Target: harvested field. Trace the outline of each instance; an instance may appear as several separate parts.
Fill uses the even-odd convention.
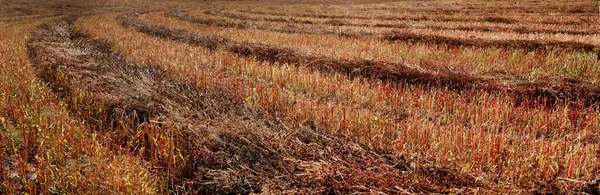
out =
[[[194,193],[246,193],[266,190],[275,193],[294,189],[299,192],[316,193],[340,193],[365,190],[354,186],[369,185],[369,189],[387,193],[398,193],[401,185],[408,187],[415,192],[447,192],[446,187],[478,187],[483,184],[469,181],[468,176],[431,174],[432,178],[424,177],[417,174],[403,174],[399,171],[409,166],[406,161],[371,153],[350,141],[321,134],[308,127],[291,128],[275,124],[263,117],[263,113],[253,111],[245,107],[235,94],[223,86],[212,86],[208,88],[201,88],[193,84],[176,82],[168,73],[155,66],[140,66],[126,62],[123,58],[112,53],[110,47],[104,43],[91,41],[84,35],[74,32],[70,26],[73,21],[68,20],[43,26],[35,33],[30,44],[30,57],[40,71],[40,77],[47,81],[56,92],[65,97],[73,96],[71,87],[75,81],[83,84],[82,89],[91,94],[91,105],[102,110],[99,115],[92,114],[81,116],[83,120],[92,121],[102,117],[107,124],[92,124],[98,128],[107,127],[114,129],[111,133],[118,146],[138,145],[137,154],[156,162],[167,161],[150,149],[158,146],[150,140],[160,138],[153,134],[162,131],[173,140],[174,147],[181,149],[180,154],[185,165],[163,165],[170,170],[174,189],[182,183],[194,190],[186,191]],[[428,180],[435,185],[423,187],[406,182],[415,179]],[[118,132],[129,128],[137,130],[136,134],[124,135]],[[447,179],[459,179],[468,183],[445,183]],[[442,172],[443,170],[430,169],[425,171]],[[66,78],[61,83],[58,77]],[[140,135],[149,137],[140,140]],[[361,178],[353,176],[360,174]],[[393,178],[391,182],[384,181]]]
[[[4,39],[0,44],[0,166],[0,194],[358,194],[600,194],[600,133],[600,69],[597,3],[592,1],[572,1],[565,4],[553,1],[418,1],[388,2],[383,0],[266,2],[176,1],[165,2],[138,0],[129,2],[61,2],[10,1],[0,9],[0,34]]]
[[[329,13],[328,14],[314,13],[298,13],[286,11],[285,12],[271,11],[260,11],[246,10],[245,12],[253,14],[279,16],[315,18],[336,19],[370,19],[396,21],[424,21],[469,22],[484,22],[495,23],[510,24],[521,23],[523,24],[534,23],[568,25],[598,25],[594,20],[594,16],[570,18],[572,17],[562,17],[558,20],[554,19],[546,19],[538,17],[528,17],[527,15],[519,17],[508,17],[496,15],[480,14],[473,16],[469,14],[455,14],[449,15],[446,13],[442,14],[434,13],[423,15],[416,15],[414,12],[406,15],[366,15],[368,12],[364,15],[359,13],[351,15],[341,14],[338,15]]]
[[[413,28],[439,30],[453,30],[472,31],[495,32],[512,32],[524,34],[534,33],[553,34],[558,34],[586,35],[599,34],[598,30],[581,29],[581,25],[541,25],[536,28],[532,27],[533,25],[491,25],[484,22],[473,22],[469,23],[459,22],[407,22],[403,21],[399,22],[396,21],[392,22],[380,23],[376,20],[341,20],[321,19],[294,17],[275,17],[263,16],[259,14],[247,14],[239,10],[233,10],[233,12],[225,12],[222,10],[211,10],[204,13],[224,17],[235,19],[256,21],[281,22],[299,24],[326,24],[336,26],[379,27],[397,29]]]
[[[375,78],[384,81],[389,81],[397,83],[408,82],[442,86],[457,90],[474,89],[488,90],[494,92],[503,92],[516,96],[516,99],[543,99],[549,102],[554,102],[563,100],[580,102],[585,104],[589,103],[593,104],[600,101],[600,87],[590,83],[570,80],[538,80],[534,82],[529,82],[525,80],[511,79],[516,77],[511,75],[489,75],[473,76],[445,69],[435,69],[431,70],[421,69],[405,63],[389,63],[365,60],[345,61],[333,59],[322,56],[313,56],[297,52],[289,48],[280,48],[266,45],[237,42],[221,37],[198,35],[182,30],[172,30],[165,26],[161,26],[146,24],[136,19],[136,14],[123,15],[119,18],[125,26],[134,28],[141,32],[152,35],[193,44],[213,49],[220,47],[224,49],[243,56],[253,56],[260,61],[277,62],[281,64],[294,64],[312,67],[318,70],[332,71],[353,77]],[[215,24],[222,26],[229,26],[226,24],[215,22]],[[196,21],[192,17],[189,21]]]
[[[514,75],[535,79],[547,76],[552,77],[560,75],[569,77],[564,70],[564,66],[560,68],[551,64],[573,63],[575,59],[568,57],[574,54],[568,50],[534,51],[539,54],[528,53],[510,48],[500,50],[496,48],[485,48],[457,46],[452,47],[442,44],[416,42],[400,43],[389,43],[380,39],[374,39],[368,36],[356,37],[360,35],[349,32],[338,33],[327,29],[313,29],[284,26],[259,26],[251,24],[196,18],[183,15],[178,12],[171,12],[167,15],[201,25],[192,25],[161,17],[159,13],[144,14],[142,17],[153,22],[160,22],[164,24],[177,24],[189,30],[203,34],[209,34],[237,40],[241,42],[256,42],[271,45],[280,45],[284,47],[290,47],[289,42],[295,42],[294,48],[309,53],[315,52],[350,59],[362,58],[394,62],[401,61],[405,62],[414,59],[420,59],[409,63],[424,67],[445,68],[457,69],[474,73],[481,72],[507,72]],[[586,71],[577,71],[584,74],[595,74],[597,57],[598,55],[594,52],[580,55],[591,58],[589,66],[581,64],[579,65],[591,68]],[[597,76],[587,76],[579,75],[578,78],[586,78],[594,83]],[[547,55],[553,56],[552,59],[567,60],[563,62],[553,62],[547,61]],[[545,65],[545,71],[541,75],[537,69]],[[260,39],[267,32],[272,39]],[[219,27],[234,27],[241,28],[241,30],[234,30]],[[347,48],[344,50],[335,50],[340,46]],[[473,56],[480,56],[476,61]],[[345,37],[338,37],[334,34],[342,35]],[[443,62],[434,59],[442,58]],[[528,54],[522,57],[518,54]],[[481,63],[487,65],[482,68]]]
[[[456,37],[441,34],[449,32],[454,35],[457,31],[463,31],[466,29],[454,28],[442,29],[438,32],[440,29],[430,28],[422,28],[426,31],[414,31],[418,28],[408,28],[404,27],[405,30],[389,29],[391,26],[372,24],[348,24],[339,20],[327,20],[320,22],[305,20],[291,20],[281,19],[279,20],[270,22],[277,22],[286,21],[310,26],[307,28],[291,28],[285,25],[284,32],[297,32],[327,34],[336,34],[341,36],[354,37],[363,37],[367,36],[389,41],[400,41],[423,42],[437,44],[444,44],[450,46],[463,46],[513,48],[517,49],[534,50],[549,50],[559,48],[575,51],[590,52],[598,52],[597,42],[586,43],[575,41],[564,41],[576,39],[589,40],[592,36],[585,36],[571,37],[559,35],[546,35],[548,40],[532,40],[529,35],[519,36],[514,36],[514,40],[509,37],[495,38],[482,38],[492,32],[481,32],[466,36]],[[235,26],[247,26],[262,29],[273,29],[276,31],[282,31],[282,27],[259,26],[245,23],[221,22],[217,20],[212,22],[208,19],[195,19],[180,13],[172,13],[168,15],[205,24],[215,24],[228,27]],[[381,30],[375,31],[363,31],[349,28],[335,29],[326,29],[331,26],[368,27]],[[230,14],[220,14],[215,10],[206,12],[215,15],[224,15],[232,17]],[[402,26],[408,26],[405,24],[399,24]]]

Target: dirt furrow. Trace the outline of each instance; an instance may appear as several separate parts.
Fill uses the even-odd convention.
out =
[[[76,32],[72,28],[73,18],[39,27],[32,35],[28,45],[29,57],[39,71],[39,77],[63,98],[68,98],[80,90],[91,94],[91,113],[79,114],[89,108],[70,107],[72,113],[100,129],[119,131],[129,131],[133,128],[158,123],[161,130],[172,129],[174,136],[173,141],[186,164],[176,172],[162,173],[174,181],[173,187],[183,185],[187,189],[195,189],[189,193],[220,193],[245,194],[253,192],[280,193],[289,190],[300,193],[320,193],[378,192],[387,193],[416,192],[451,192],[459,188],[486,187],[469,176],[435,168],[414,170],[404,159],[387,155],[380,155],[365,149],[351,141],[320,133],[312,127],[289,128],[282,124],[275,123],[263,113],[246,107],[241,100],[236,99],[232,90],[225,87],[204,88],[197,85],[176,80],[170,73],[155,66],[141,66],[127,62],[120,54],[114,53],[109,45]],[[152,151],[150,137],[156,137],[151,133],[146,133],[136,147],[148,147],[145,152],[140,152],[142,156],[162,155],[162,151]],[[113,141],[136,139],[135,135],[125,135]],[[127,132],[113,132],[118,135]]]
[[[515,97],[518,102],[525,98],[532,99],[544,99],[548,104],[553,104],[559,101],[575,101],[587,104],[593,104],[600,101],[600,87],[582,81],[557,78],[547,78],[531,81],[504,73],[490,73],[483,75],[472,75],[467,73],[454,71],[447,69],[426,69],[406,63],[394,63],[365,60],[343,60],[303,53],[292,49],[253,43],[238,42],[220,37],[195,34],[185,30],[177,30],[162,26],[149,24],[139,21],[136,14],[124,14],[118,18],[124,26],[132,27],[143,33],[211,48],[219,47],[243,56],[255,56],[257,60],[306,66],[318,70],[346,74],[352,77],[359,77],[374,78],[386,81],[401,83],[425,84],[457,90],[474,89],[508,94]],[[211,22],[207,20],[202,22]]]
[[[277,22],[281,22],[299,24],[317,24],[337,26],[367,27],[379,27],[386,28],[405,29],[410,28],[421,29],[444,30],[478,31],[485,32],[501,32],[525,34],[537,33],[544,34],[559,34],[582,35],[591,35],[600,33],[596,30],[570,30],[566,29],[562,30],[558,29],[539,29],[523,27],[498,27],[476,26],[440,26],[436,25],[426,26],[412,26],[407,23],[386,24],[384,23],[353,23],[346,21],[333,19],[323,22],[315,21],[304,19],[285,18],[281,17],[277,18],[263,17],[256,17],[238,14],[227,13],[223,13],[219,10],[211,10],[204,13],[208,14],[236,19],[256,21]]]

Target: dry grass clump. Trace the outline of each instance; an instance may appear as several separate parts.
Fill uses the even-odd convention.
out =
[[[598,127],[594,112],[584,115],[576,115],[572,107],[558,105],[552,110],[534,108],[535,100],[521,106],[515,106],[508,98],[473,91],[460,94],[442,89],[394,85],[358,79],[353,81],[339,75],[334,76],[312,72],[301,67],[277,66],[234,55],[218,49],[214,51],[150,37],[124,29],[114,20],[115,14],[86,20],[82,24],[86,33],[109,40],[130,59],[141,64],[157,64],[173,71],[181,78],[198,78],[198,83],[229,83],[249,105],[269,111],[272,117],[286,123],[313,126],[319,131],[325,131],[348,136],[365,145],[372,145],[373,149],[395,150],[408,157],[421,160],[414,164],[416,170],[425,170],[429,167],[446,167],[452,172],[466,172],[473,173],[488,183],[515,183],[519,186],[544,190],[554,190],[548,186],[574,186],[555,178],[562,177],[593,181],[593,175],[586,175],[591,170],[596,159],[587,157],[594,153],[592,145],[571,139],[579,136],[593,138],[593,129]],[[579,121],[575,127],[569,118]],[[574,147],[557,147],[566,143]],[[559,168],[551,167],[556,162]]]

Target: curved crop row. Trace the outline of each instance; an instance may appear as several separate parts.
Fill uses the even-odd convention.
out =
[[[318,133],[325,131],[337,132],[344,135],[362,135],[356,138],[362,143],[374,147],[380,141],[396,137],[380,127],[393,128],[383,114],[376,120],[361,120],[360,117],[373,118],[371,105],[383,104],[372,100],[377,98],[374,91],[367,90],[369,84],[348,81],[343,76],[329,77],[297,69],[283,68],[262,64],[257,64],[250,59],[230,59],[233,55],[217,51],[211,52],[182,44],[145,35],[110,25],[105,27],[97,24],[106,24],[106,18],[115,20],[109,16],[105,16],[101,19],[93,18],[84,22],[85,28],[92,34],[109,39],[127,53],[129,59],[146,63],[162,63],[161,67],[172,70],[181,75],[176,78],[211,85],[228,85],[247,101],[271,112],[273,119],[272,125],[294,121],[303,128],[310,127]],[[407,167],[395,166],[396,169],[409,169],[400,180],[386,181],[379,184],[386,185],[401,181],[408,186],[407,190],[415,192],[453,192],[441,186],[454,186],[450,188],[472,188],[482,183],[472,181],[471,177],[453,169],[439,169],[437,165],[413,164]],[[360,184],[364,179],[370,181],[380,181],[379,177],[364,169],[365,165],[373,167],[381,173],[378,165],[386,165],[386,161],[368,162],[370,154],[363,155],[362,165],[355,165],[348,161],[361,172],[352,172],[356,169],[345,169],[347,165],[336,167],[338,172],[363,176],[361,177],[348,177],[348,180],[338,179],[329,187],[324,186],[323,189],[332,189],[360,191],[364,189],[351,187],[344,189],[345,182]],[[298,175],[308,186],[298,186],[300,191],[309,190],[320,190],[321,180],[312,172],[302,174],[306,167],[312,169],[313,164],[300,162]],[[278,145],[290,145],[299,150],[287,150],[288,154],[304,154],[303,147],[285,142],[287,136],[296,136],[285,133],[290,130],[284,129],[277,133],[284,140],[267,138]],[[325,143],[337,143],[336,139],[330,137],[317,143],[304,143],[312,148]],[[348,147],[357,150],[357,146],[350,144],[354,138],[344,140],[339,147]],[[314,164],[314,166],[325,166],[325,176],[329,173],[329,161],[325,159],[323,163]],[[309,87],[316,81],[323,85],[319,88]],[[311,152],[309,159],[324,157]],[[340,105],[348,99],[352,99],[353,103]],[[333,152],[347,150],[330,147]],[[379,186],[374,184],[365,185],[375,189]],[[430,181],[425,183],[412,183],[409,181],[425,181]],[[365,93],[371,99],[363,100]],[[305,136],[297,139],[307,141]],[[307,135],[307,132],[300,132],[299,135]],[[355,154],[356,150],[345,154]],[[343,161],[344,157],[334,157]],[[294,164],[294,159],[288,159]],[[148,47],[157,49],[147,50]],[[444,182],[449,179],[453,182]],[[354,104],[361,105],[357,108]],[[325,152],[325,156],[331,153]],[[130,38],[136,37],[135,41]],[[390,192],[397,189],[392,188]],[[337,129],[339,124],[341,129]]]
[[[495,32],[502,32],[526,34],[536,33],[551,34],[555,34],[586,35],[599,34],[599,30],[585,30],[567,29],[545,28],[536,28],[520,26],[508,26],[468,25],[455,25],[451,26],[445,25],[415,25],[408,22],[396,23],[391,23],[355,22],[351,20],[325,20],[305,19],[294,17],[266,17],[229,13],[224,13],[219,10],[213,10],[205,12],[208,14],[243,20],[258,21],[279,22],[299,24],[316,24],[338,26],[369,27],[398,29],[413,28],[439,30],[451,30],[472,31]]]
[[[522,20],[518,18],[514,18],[492,15],[472,17],[468,17],[468,15],[459,16],[455,15],[447,16],[447,14],[442,14],[431,16],[424,15],[416,16],[414,14],[397,16],[391,15],[372,15],[332,14],[310,13],[301,13],[274,11],[240,10],[243,12],[254,14],[276,16],[299,17],[317,18],[338,19],[356,19],[365,20],[372,19],[383,20],[400,21],[404,20],[409,21],[432,21],[475,22],[484,22],[508,24],[512,24],[521,23],[526,24],[531,23],[535,24],[539,23],[546,24],[573,25],[594,25],[597,23],[592,20],[565,20],[567,21],[559,20],[533,21]]]
[[[405,167],[406,162],[380,156],[346,140],[318,133],[307,127],[290,128],[280,124],[274,124],[261,113],[247,108],[233,91],[223,84],[206,87],[173,78],[171,73],[154,66],[142,66],[126,62],[120,55],[112,52],[110,47],[104,43],[92,40],[72,30],[70,26],[72,21],[63,21],[40,28],[40,36],[33,37],[30,48],[31,58],[41,70],[40,77],[50,82],[55,91],[66,96],[72,95],[72,82],[86,83],[80,88],[92,94],[89,98],[93,100],[103,116],[85,115],[83,119],[105,118],[97,125],[119,126],[133,134],[115,137],[115,141],[122,141],[124,146],[137,146],[130,149],[150,162],[152,166],[166,167],[157,174],[165,174],[175,191],[181,185],[189,193],[246,193],[262,191],[268,189],[273,192],[294,189],[311,193],[360,191],[365,189],[352,187],[357,185],[388,193],[397,193],[401,186],[408,186],[407,179],[416,175],[402,173],[397,167]],[[413,183],[412,191],[425,191],[433,189]],[[53,82],[57,76],[65,76],[62,83]],[[322,176],[331,179],[321,180]]]
[[[576,79],[590,80],[595,83],[598,68],[596,63],[598,55],[587,53],[572,53],[562,50],[555,50],[548,52],[537,51],[528,53],[517,49],[507,49],[461,47],[449,48],[445,45],[417,42],[389,42],[380,38],[373,40],[370,32],[341,31],[324,27],[318,27],[295,25],[279,25],[267,23],[250,23],[243,21],[228,20],[205,15],[198,17],[193,17],[177,12],[171,12],[166,15],[188,21],[209,26],[195,29],[197,31],[220,35],[228,35],[230,39],[239,39],[248,42],[258,42],[286,47],[292,43],[297,43],[291,45],[305,52],[315,52],[335,56],[344,57],[351,53],[350,58],[356,58],[379,59],[383,61],[403,61],[415,59],[420,59],[415,64],[422,66],[428,66],[438,64],[443,64],[442,68],[448,68],[449,65],[460,70],[475,70],[488,69],[536,79],[546,76],[561,76]],[[262,37],[267,32],[273,39],[256,39],[252,37]],[[347,48],[339,52],[331,52],[338,47]],[[231,27],[235,27],[241,30],[223,31]],[[312,45],[305,43],[307,39],[314,39]],[[545,76],[540,75],[538,69],[544,69]],[[158,20],[154,14],[148,14],[153,16],[154,20]],[[578,55],[578,59],[573,59],[574,55]],[[234,37],[230,34],[241,34]],[[214,28],[210,26],[228,28]],[[434,59],[443,59],[443,61],[438,61]],[[481,68],[481,64],[488,65]],[[379,49],[371,49],[375,46]],[[344,36],[339,37],[331,35]]]
[[[162,37],[170,39],[172,39],[175,37],[166,36],[165,34],[161,33],[156,33],[158,34],[153,34],[153,35]],[[162,27],[164,28],[160,28],[156,27],[159,28],[157,29],[169,31],[171,29],[166,28]],[[124,18],[126,19],[126,17],[122,17],[121,16],[122,21]],[[132,27],[135,27],[133,28],[138,27],[136,26],[140,24],[138,24]],[[191,43],[193,44],[194,42],[192,41]],[[144,30],[140,31],[143,32],[144,32]],[[318,108],[317,106],[317,110],[319,110]],[[126,21],[124,22],[127,23]],[[157,26],[152,26],[155,27]],[[150,29],[152,29],[151,27]],[[139,28],[138,30],[140,30]],[[146,30],[148,30],[147,28]],[[176,39],[177,41],[177,38]]]
[[[442,19],[486,19],[512,23],[476,22],[408,22],[445,28],[480,24],[484,27],[518,27],[524,20],[530,29],[591,31],[596,25],[546,25],[540,23],[595,23],[597,2],[586,0],[511,2],[418,1],[378,3],[369,0],[348,2],[311,0],[299,2],[231,3],[164,2],[132,1],[125,4],[113,0],[106,2],[10,2],[1,9],[0,20],[53,13],[87,15],[79,18],[33,18],[0,24],[0,194],[155,194],[284,194],[289,193],[312,194],[378,193],[387,194],[439,193],[510,194],[597,194],[599,186],[600,105],[597,101],[600,78],[600,53],[552,45],[516,46],[487,47],[471,41],[526,40],[556,42],[572,41],[600,46],[596,35],[522,34],[511,32],[403,28],[389,33],[389,27],[373,27],[358,19],[303,18],[252,14],[248,12],[368,17],[380,25],[398,25],[403,23],[379,21],[375,17],[422,17]],[[133,10],[191,9],[226,11],[155,12],[139,15],[122,15]],[[461,40],[460,44],[429,41],[427,35]],[[409,36],[405,41],[390,41],[393,35]]]
[[[497,174],[502,169],[501,177],[527,181],[526,178],[517,179],[520,173],[546,181],[554,175],[553,170],[546,166],[554,163],[554,151],[561,151],[558,164],[565,167],[564,177],[572,178],[569,164],[574,164],[573,170],[579,170],[580,160],[571,155],[577,153],[577,157],[585,156],[586,149],[582,148],[579,142],[567,137],[577,134],[587,137],[590,130],[597,123],[585,118],[585,124],[572,129],[562,112],[540,109],[530,109],[526,107],[514,107],[507,98],[476,93],[460,95],[450,91],[434,89],[423,89],[406,86],[389,88],[376,82],[350,81],[340,76],[330,76],[313,73],[308,74],[299,68],[282,67],[261,63],[257,65],[252,58],[236,57],[228,52],[221,52],[218,46],[213,52],[195,47],[191,47],[186,43],[177,43],[123,30],[105,19],[92,19],[86,28],[91,33],[110,39],[112,43],[117,45],[133,60],[145,63],[159,63],[166,67],[178,67],[181,78],[196,79],[201,81],[205,79],[228,83],[237,83],[235,89],[245,91],[242,96],[250,102],[259,104],[263,108],[270,110],[274,108],[273,114],[275,118],[281,117],[285,121],[290,117],[300,121],[306,116],[314,122],[302,123],[323,130],[340,128],[341,133],[352,128],[352,133],[348,134],[364,143],[376,143],[388,137],[395,137],[394,132],[389,133],[387,128],[382,132],[383,138],[377,132],[381,127],[388,128],[388,125],[378,126],[384,118],[380,115],[377,117],[359,110],[364,109],[400,109],[399,114],[406,113],[394,122],[399,142],[398,147],[403,154],[416,154],[425,150],[429,154],[439,154],[436,162],[451,169],[465,169],[464,163],[468,162],[473,166],[465,167],[486,178]],[[533,171],[527,171],[527,164],[535,161],[536,154],[547,156],[539,167],[533,167],[537,176],[530,175]],[[569,140],[576,148],[556,148],[557,144],[562,144],[562,140]],[[346,98],[357,98],[355,103],[346,104],[336,107],[338,101],[344,102]],[[299,96],[287,96],[288,93],[305,93],[305,91],[320,91]],[[237,79],[230,80],[229,76],[241,74],[241,82]],[[362,94],[375,94],[364,101]],[[305,104],[300,99],[313,99],[310,104]],[[260,95],[247,95],[258,92],[269,97],[265,99]],[[593,165],[594,159],[587,159],[589,164],[586,169]],[[556,110],[572,110],[560,105]],[[488,151],[491,145],[502,149]],[[512,112],[522,113],[510,119]],[[111,27],[104,27],[102,23],[110,23]],[[554,128],[569,126],[568,130]],[[202,76],[205,70],[210,77]],[[459,132],[471,132],[467,136]],[[381,107],[380,102],[390,106]],[[455,157],[442,157],[450,154]],[[492,163],[490,167],[483,162]],[[254,81],[254,77],[259,77],[258,81]],[[525,182],[519,185],[530,185]],[[422,128],[425,125],[432,128]],[[498,161],[493,161],[495,155]],[[480,169],[483,164],[486,168]]]
[[[540,50],[544,51],[559,50],[585,52],[591,52],[598,53],[600,49],[596,44],[574,41],[550,40],[520,39],[505,39],[473,38],[454,37],[445,35],[439,35],[442,33],[428,33],[424,34],[416,32],[408,31],[376,32],[364,32],[353,30],[349,31],[326,29],[321,30],[322,27],[299,27],[301,28],[285,26],[271,28],[275,31],[280,32],[314,33],[319,34],[335,34],[347,37],[372,37],[388,41],[419,42],[434,44],[440,44],[447,45],[451,47],[458,47],[463,46],[468,47],[491,48],[489,47],[498,48],[523,49],[523,50],[536,51]],[[217,25],[230,27],[233,26],[248,26],[252,28],[269,30],[270,26],[260,26],[241,23],[241,25],[235,22],[223,22]],[[199,19],[195,22],[206,24],[215,24],[219,22],[210,22],[211,19]],[[174,14],[178,17],[187,20],[195,20],[184,14]]]
[[[384,36],[384,39],[392,41],[411,41],[426,42],[436,44],[444,44],[450,46],[461,46],[484,47],[489,47],[510,48],[530,50],[545,50],[560,49],[584,52],[592,52],[596,53],[600,52],[600,48],[593,44],[570,41],[560,41],[538,40],[492,40],[479,38],[467,39],[458,38],[435,35],[426,35],[407,32],[398,32],[397,33],[393,33]]]
[[[548,15],[549,12],[555,15],[572,15],[597,16],[597,11],[596,7],[597,2],[589,0],[585,1],[563,1],[559,4],[552,2],[543,1],[519,2],[517,3],[500,1],[483,3],[462,1],[458,3],[455,1],[427,1],[415,3],[411,1],[405,2],[379,3],[352,5],[304,5],[300,6],[294,5],[288,5],[276,7],[274,6],[267,7],[268,10],[276,10],[288,12],[295,12],[302,9],[304,12],[321,13],[371,13],[375,12],[380,13],[442,13],[451,15],[456,13],[473,14],[488,14],[492,13],[499,14],[527,14],[525,15],[539,14]],[[262,7],[257,7],[253,9],[259,9]]]
[[[176,40],[184,41],[211,48],[222,47],[235,53],[247,56],[255,56],[259,60],[275,61],[281,63],[286,63],[310,66],[323,70],[335,71],[352,76],[372,77],[386,81],[424,83],[445,86],[459,90],[469,88],[493,91],[503,91],[518,96],[534,99],[538,97],[547,98],[551,101],[562,100],[580,101],[592,103],[600,101],[600,88],[591,84],[579,81],[555,80],[539,80],[535,82],[530,82],[523,80],[512,80],[491,76],[474,76],[453,72],[447,69],[423,70],[407,64],[379,62],[365,60],[349,61],[342,61],[321,56],[312,56],[300,53],[287,48],[280,48],[256,44],[240,43],[219,37],[197,36],[183,32],[170,30],[164,27],[147,25],[136,20],[133,16],[121,17],[125,25],[132,26],[143,32],[169,37]],[[198,20],[180,15],[182,19],[193,22]],[[210,23],[209,21],[197,21],[199,22]]]

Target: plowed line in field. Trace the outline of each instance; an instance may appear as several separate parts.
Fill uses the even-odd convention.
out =
[[[475,47],[486,48],[493,47],[500,48],[521,49],[533,51],[540,50],[548,50],[556,49],[572,51],[591,52],[600,53],[600,48],[595,45],[572,41],[554,41],[532,40],[494,40],[479,38],[469,38],[469,39],[436,35],[427,35],[408,32],[375,33],[363,32],[341,32],[323,29],[310,29],[294,27],[277,27],[256,25],[254,24],[230,22],[220,20],[195,18],[180,12],[170,12],[166,15],[192,22],[209,25],[213,25],[223,27],[252,28],[262,30],[267,30],[288,33],[328,34],[334,34],[346,37],[372,37],[390,41],[402,41],[421,42],[431,44],[443,44],[452,47]]]
[[[202,88],[196,84],[180,82],[171,77],[171,73],[154,66],[141,66],[127,62],[119,53],[114,53],[109,45],[101,41],[91,40],[87,36],[74,31],[71,19],[39,27],[32,35],[28,45],[29,57],[39,71],[40,78],[49,84],[55,92],[66,98],[73,96],[75,83],[81,84],[80,89],[90,93],[96,105],[107,109],[107,122],[118,123],[133,123],[130,127],[134,128],[158,121],[165,127],[177,130],[175,139],[185,150],[183,157],[188,163],[181,173],[169,173],[178,176],[181,184],[200,191],[195,193],[249,193],[264,190],[293,190],[306,193],[344,193],[362,191],[366,192],[399,193],[402,186],[413,192],[450,192],[445,189],[484,186],[467,176],[436,169],[401,172],[410,169],[405,160],[391,156],[383,157],[350,141],[321,134],[308,127],[290,128],[269,122],[261,113],[245,107],[241,100],[235,100],[232,90],[225,88]],[[83,120],[93,122],[99,119],[92,116],[82,116]],[[72,109],[75,114],[82,110]],[[417,180],[430,182],[421,183]]]
[[[494,40],[478,38],[468,39],[441,36],[437,35],[426,35],[407,32],[398,32],[384,35],[384,39],[392,41],[406,41],[421,42],[433,44],[444,44],[453,47],[467,46],[470,47],[489,47],[504,48],[523,49],[532,51],[541,50],[547,50],[558,49],[571,51],[590,52],[598,53],[600,50],[596,45],[572,41],[526,40]]]
[[[377,16],[369,17],[365,16],[347,15],[333,15],[321,14],[299,13],[287,13],[267,12],[248,10],[241,10],[241,12],[253,14],[275,16],[298,17],[318,18],[333,19],[360,19],[364,20],[375,19],[382,20],[401,21],[405,20],[412,21],[428,21],[451,22],[488,22],[492,23],[513,24],[519,23],[528,24],[536,24],[540,23],[540,22],[526,21],[521,22],[514,19],[502,17],[494,16],[489,16],[482,18],[438,18],[434,17],[432,18],[424,16]],[[589,21],[587,20],[583,21],[549,21],[541,22],[543,24],[573,25],[594,25],[597,23],[594,21]]]
[[[535,81],[528,81],[524,79],[519,79],[514,76],[498,73],[493,73],[485,75],[474,75],[443,69],[430,70],[404,63],[394,63],[364,60],[345,60],[335,59],[324,56],[311,55],[299,52],[292,49],[253,43],[242,43],[220,37],[194,34],[185,30],[176,30],[163,26],[147,24],[138,20],[136,14],[126,14],[119,17],[123,25],[134,28],[141,32],[152,35],[210,48],[220,47],[237,54],[245,56],[255,56],[257,60],[301,65],[328,72],[335,72],[355,77],[377,78],[381,80],[399,83],[403,82],[419,84],[426,84],[458,90],[471,89],[484,90],[494,92],[504,92],[515,97],[519,100],[523,98],[537,99],[542,98],[551,102],[563,100],[570,101],[579,101],[591,104],[600,101],[600,87],[582,81],[548,78]]]
[[[501,32],[525,34],[537,33],[544,34],[555,34],[588,35],[598,34],[598,31],[590,30],[583,30],[579,31],[575,30],[562,30],[540,29],[535,29],[524,27],[497,27],[475,26],[440,26],[436,25],[422,26],[417,26],[413,27],[406,23],[389,24],[381,23],[352,23],[347,21],[335,20],[331,20],[323,22],[304,19],[285,18],[281,17],[277,18],[270,18],[249,16],[240,14],[223,13],[219,10],[211,10],[204,13],[207,14],[235,19],[256,21],[277,22],[300,24],[317,24],[337,26],[366,27],[378,27],[387,28],[406,29],[411,28],[420,29],[443,30],[479,31],[482,32]]]

